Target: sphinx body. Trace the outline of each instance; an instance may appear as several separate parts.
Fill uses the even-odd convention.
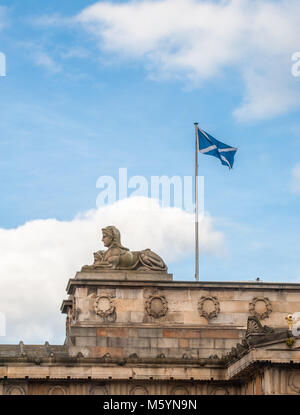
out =
[[[121,243],[120,231],[114,226],[109,226],[101,230],[103,235],[102,239],[104,246],[108,248],[106,251],[101,250],[94,253],[94,264],[91,266],[85,266],[84,268],[121,270],[145,270],[165,272],[167,271],[167,267],[161,257],[149,249],[147,249],[140,251],[131,251],[123,246]]]

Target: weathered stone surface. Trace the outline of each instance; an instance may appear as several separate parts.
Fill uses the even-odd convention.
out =
[[[189,342],[189,346],[190,348],[194,348],[201,349],[199,348],[213,349],[214,347],[214,339],[205,338],[202,338],[198,339],[190,339]]]
[[[80,327],[72,326],[70,329],[70,336],[85,336],[87,337],[92,336],[92,337],[97,335],[97,329],[92,327]]]
[[[96,346],[106,347],[110,346],[108,344],[109,338],[107,337],[97,337],[96,340]]]
[[[75,345],[78,346],[84,346],[88,347],[92,346],[96,346],[96,337],[81,337],[77,336],[75,341]]]
[[[90,350],[91,354],[89,355],[92,357],[102,357],[106,355],[109,355],[109,357],[114,358],[122,358],[123,356],[124,349],[121,347],[110,347],[112,346],[104,347],[99,346],[95,347],[91,347]]]
[[[235,339],[214,339],[214,343],[213,348],[216,350],[219,349],[223,351],[224,350],[231,350],[231,348],[236,346],[237,342],[237,340]],[[220,354],[219,350],[216,352]]]
[[[135,311],[137,312],[130,312],[130,321],[133,323],[142,323],[144,321],[145,317],[145,313],[143,312]]]
[[[163,332],[163,336],[169,338],[179,338],[177,337],[184,338],[199,338],[201,337],[201,333],[199,329],[164,329]]]
[[[163,337],[163,329],[159,328],[139,328],[138,331],[138,336],[141,337]]]
[[[118,347],[125,347],[128,343],[128,342],[127,338],[113,337],[107,339],[108,347],[113,347],[111,348]]]
[[[148,338],[132,337],[128,337],[127,340],[127,346],[131,348],[150,348],[151,344],[151,340],[153,340],[152,338]]]
[[[178,339],[170,338],[151,338],[150,340],[150,344],[151,348],[178,348]]]
[[[98,328],[96,332],[97,334],[97,336],[114,337],[127,337],[128,335],[128,329],[125,327],[106,327],[108,328],[102,327],[104,328]]]
[[[188,339],[184,339],[180,338],[179,340],[178,338],[178,344],[179,348],[185,349],[185,348],[189,347],[189,341]]]
[[[84,271],[76,273],[75,279],[77,280],[102,281],[100,280],[106,281],[104,280],[115,281],[172,281],[174,275],[171,274],[155,272],[157,273],[150,273],[139,271],[113,271],[115,272],[104,270],[94,272],[88,272]]]
[[[201,337],[204,338],[211,338],[216,339],[214,338],[231,339],[237,339],[241,336],[240,335],[238,330],[230,329],[220,330],[207,329],[203,329],[201,332]]]

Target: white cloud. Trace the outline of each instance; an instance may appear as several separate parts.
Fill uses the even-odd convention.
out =
[[[299,163],[293,168],[292,173],[291,189],[292,193],[296,193],[294,194],[300,193],[300,163]]]
[[[26,41],[20,41],[17,45],[25,51],[27,56],[31,58],[35,65],[42,67],[48,71],[54,74],[62,71],[62,67],[52,56],[55,52],[52,47],[51,54],[47,51],[45,46],[39,41],[34,42]]]
[[[230,0],[226,1],[190,0],[143,0],[118,3],[108,2],[99,2],[83,10],[74,20],[82,24],[85,29],[97,37],[100,48],[104,51],[114,53],[123,58],[140,59],[144,62],[152,77],[177,77],[194,86],[200,86],[204,81],[211,80],[224,73],[226,69],[231,68],[245,81],[245,95],[240,107],[235,110],[235,115],[240,121],[275,116],[300,105],[299,94],[295,93],[297,79],[291,76],[291,54],[299,49],[300,27],[300,2],[296,0],[279,0],[275,2],[268,0]]]
[[[60,313],[60,304],[66,296],[65,289],[69,278],[74,278],[75,274],[82,266],[94,262],[92,253],[102,247],[100,229],[105,226],[114,225],[121,230],[123,244],[133,250],[149,248],[161,255],[168,265],[193,253],[194,246],[193,215],[176,208],[161,208],[156,204],[154,209],[150,199],[133,197],[102,208],[83,213],[69,222],[52,219],[31,221],[15,229],[0,229],[0,267],[1,273],[0,312],[5,314],[7,321],[7,337],[0,337],[0,343],[16,342],[22,339],[26,342],[64,341],[64,317]],[[213,229],[211,217],[206,217],[200,224],[200,245],[203,253],[220,254],[224,253],[224,235]]]
[[[41,66],[45,68],[49,71],[53,73],[57,73],[61,71],[61,66],[55,62],[53,58],[47,53],[42,51],[38,51],[33,54],[34,60],[36,65]]]

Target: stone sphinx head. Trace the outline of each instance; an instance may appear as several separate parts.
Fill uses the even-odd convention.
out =
[[[120,231],[114,226],[108,226],[102,229],[102,242],[107,249],[106,251],[100,250],[94,253],[94,264],[90,266],[85,266],[81,269],[84,271],[92,269],[128,270],[154,271],[167,272],[167,267],[161,257],[149,249],[145,249],[141,251],[131,251],[121,244],[121,240]]]
[[[109,248],[116,247],[125,250],[130,250],[121,245],[121,238],[120,231],[114,226],[107,226],[109,227],[102,228],[102,240],[105,247]]]

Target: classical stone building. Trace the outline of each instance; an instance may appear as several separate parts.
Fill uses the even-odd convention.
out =
[[[104,228],[103,241],[108,250],[96,252],[93,266],[85,266],[67,285],[68,299],[62,302],[61,311],[66,314],[66,340],[64,345],[23,345],[0,345],[0,394],[107,394],[112,395],[135,394],[171,395],[182,394],[204,395],[209,394],[247,395],[274,394],[300,394],[300,339],[291,333],[293,320],[289,315],[300,311],[300,284],[252,282],[198,282],[174,281],[162,259],[150,250],[131,252],[121,245],[119,232],[113,227]]]

